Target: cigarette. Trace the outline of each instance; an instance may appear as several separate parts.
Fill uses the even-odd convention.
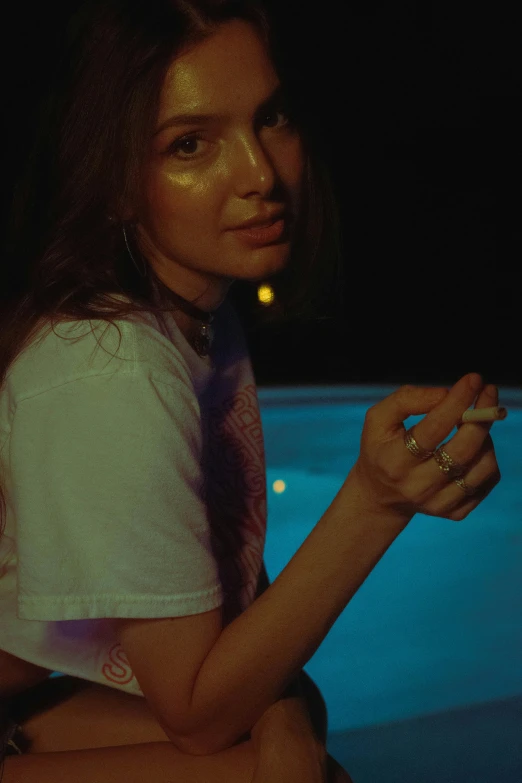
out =
[[[507,415],[507,409],[504,407],[488,407],[490,408],[485,408],[469,410],[464,413],[461,419],[462,423],[471,422],[491,422],[505,419]]]

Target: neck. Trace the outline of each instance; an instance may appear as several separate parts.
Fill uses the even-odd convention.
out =
[[[178,327],[184,336],[191,345],[193,344],[196,337],[199,333],[201,329],[201,321],[195,319],[180,310],[175,310],[172,314],[175,321]]]

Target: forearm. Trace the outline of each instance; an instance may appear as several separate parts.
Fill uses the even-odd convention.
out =
[[[195,684],[191,706],[190,745],[202,753],[215,752],[230,746],[256,723],[271,705],[278,700],[321,644],[335,621],[372,570],[409,521],[391,513],[384,518],[383,512],[370,510],[358,502],[357,490],[347,481],[323,516],[285,568],[267,589],[253,604],[226,627],[203,663]]]

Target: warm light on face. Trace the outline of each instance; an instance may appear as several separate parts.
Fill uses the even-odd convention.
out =
[[[219,305],[234,279],[264,280],[279,272],[288,260],[292,238],[291,229],[271,244],[252,245],[231,229],[248,220],[286,209],[295,219],[298,213],[305,161],[302,140],[289,115],[279,78],[263,42],[253,26],[238,19],[223,25],[210,37],[185,52],[171,64],[162,89],[159,114],[147,172],[144,205],[138,224],[138,237],[142,251],[166,285],[187,299],[193,299],[206,290],[205,303],[201,298],[197,305],[203,308]]]

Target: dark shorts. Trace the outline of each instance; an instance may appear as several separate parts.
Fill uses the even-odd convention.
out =
[[[0,781],[4,757],[12,755],[21,755],[27,751],[30,743],[24,735],[21,727],[12,716],[10,709],[10,704],[0,704]]]
[[[54,678],[49,678],[8,699],[0,700],[0,783],[2,783],[2,761],[6,756],[15,755],[22,755],[30,750],[31,741],[24,734],[22,727],[28,718],[41,711],[48,709],[65,698],[81,681],[77,678],[62,675]]]

